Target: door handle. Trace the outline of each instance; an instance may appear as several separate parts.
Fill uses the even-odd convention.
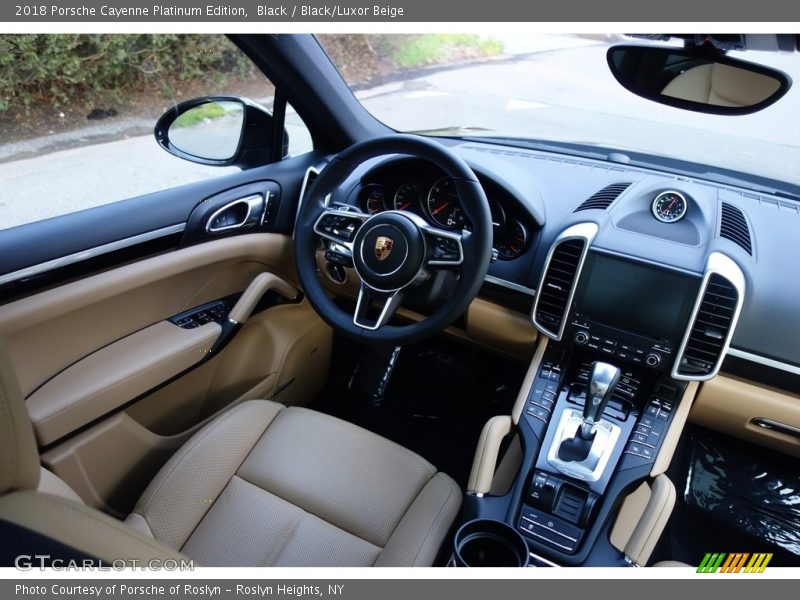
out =
[[[261,223],[266,213],[266,208],[270,200],[270,192],[266,192],[266,199],[261,194],[257,194],[238,199],[228,203],[214,212],[206,223],[206,232],[211,233],[217,233],[256,225]]]

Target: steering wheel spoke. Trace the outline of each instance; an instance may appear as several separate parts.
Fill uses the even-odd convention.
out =
[[[316,221],[313,227],[314,232],[321,237],[330,241],[334,242],[343,246],[352,253],[353,249],[353,241],[357,232],[360,227],[369,217],[367,214],[351,211],[331,209],[323,212]]]
[[[427,250],[426,261],[427,265],[433,267],[450,267],[462,265],[464,258],[464,254],[462,242],[464,234],[460,234],[455,232],[429,226],[426,226],[421,228],[425,237]]]
[[[391,292],[381,292],[370,287],[362,282],[360,288],[355,311],[353,317],[353,323],[360,328],[372,331],[376,330],[389,321],[401,304],[403,299],[403,290]],[[370,313],[373,303],[378,304],[379,310],[379,314],[377,318],[370,317]]]

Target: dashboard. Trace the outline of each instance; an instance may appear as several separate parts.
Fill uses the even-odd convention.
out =
[[[630,313],[636,322],[625,323],[613,319],[608,323],[633,335],[640,333],[649,318],[658,315],[653,324],[663,329],[665,320],[681,321],[670,333],[672,351],[679,350],[683,340],[676,332],[685,332],[686,305],[699,302],[698,292],[708,285],[710,260],[723,256],[738,273],[740,296],[734,309],[739,320],[725,349],[722,370],[800,394],[800,325],[794,300],[800,292],[795,256],[800,252],[800,240],[796,234],[800,212],[796,200],[764,189],[763,182],[754,182],[752,187],[670,172],[667,168],[632,165],[619,153],[588,158],[561,153],[473,141],[441,140],[469,163],[484,188],[492,210],[496,258],[490,265],[482,296],[524,316],[537,325],[533,307],[541,293],[550,250],[561,235],[574,226],[587,223],[596,228],[586,247],[587,253],[612,257],[657,272],[685,275],[687,293],[667,310],[658,295],[650,306],[663,308]],[[431,224],[446,229],[470,228],[460,213],[458,201],[436,167],[416,158],[389,156],[359,166],[331,200],[367,211],[411,210]],[[554,336],[576,334],[574,313],[581,296],[571,298],[563,329]],[[586,281],[596,276],[591,260],[576,288],[580,293]],[[641,347],[659,342],[655,327]]]

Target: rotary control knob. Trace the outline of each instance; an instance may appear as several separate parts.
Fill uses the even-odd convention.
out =
[[[654,368],[659,366],[662,360],[660,354],[652,352],[647,354],[645,358],[645,362],[648,367]]]
[[[574,336],[574,342],[579,345],[585,345],[589,339],[589,334],[585,331],[577,331]]]

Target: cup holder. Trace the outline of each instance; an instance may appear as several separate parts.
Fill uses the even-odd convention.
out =
[[[455,536],[454,562],[456,567],[524,567],[528,565],[529,557],[529,551],[526,543],[521,534],[508,524],[498,521],[486,519],[478,519],[468,522],[460,527]]]

